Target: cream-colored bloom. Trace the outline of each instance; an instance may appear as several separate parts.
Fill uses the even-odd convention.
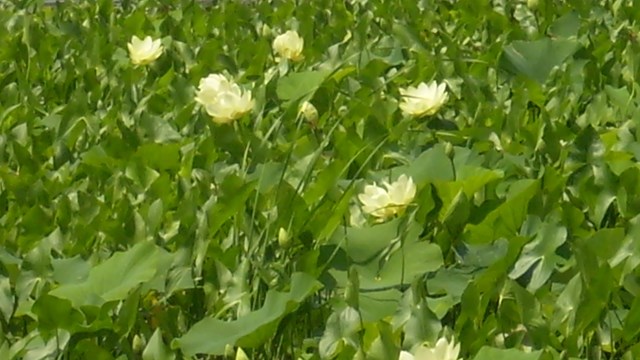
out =
[[[303,115],[306,120],[313,123],[317,121],[319,116],[318,112],[314,105],[307,101],[306,101],[301,104],[299,111],[299,113]]]
[[[447,100],[446,83],[438,84],[434,81],[428,84],[420,83],[417,88],[411,86],[405,89],[399,89],[402,99],[399,105],[400,109],[405,113],[412,116],[432,115],[436,113],[439,109]]]
[[[416,187],[411,177],[402,174],[394,183],[383,182],[384,188],[376,185],[366,185],[363,193],[358,195],[358,198],[363,205],[363,211],[370,214],[375,217],[384,220],[397,214],[404,210],[408,204],[412,202],[416,193]]]
[[[412,201],[415,196],[416,192],[416,187],[411,177],[409,177],[403,174],[394,182],[390,184],[384,183],[388,193],[389,198],[391,203],[395,205],[404,205],[408,204]]]
[[[238,349],[236,352],[235,360],[250,360],[249,358],[243,350],[242,348],[238,347]]]
[[[254,104],[250,91],[243,91],[237,84],[220,74],[212,74],[207,77],[200,80],[199,86],[196,95],[195,100],[203,106],[208,114],[212,117],[214,122],[219,123],[228,123],[240,117],[248,112],[253,108]]]
[[[415,359],[413,355],[413,354],[410,353],[406,351],[401,351],[399,355],[399,359],[397,360],[413,360]]]
[[[138,65],[145,65],[157,60],[163,52],[163,48],[160,39],[153,40],[150,36],[147,36],[142,40],[136,36],[132,36],[131,40],[128,44],[128,47],[130,58],[133,64]]]
[[[440,338],[432,348],[424,346],[420,346],[414,353],[412,358],[407,358],[407,360],[459,360],[460,344],[455,344],[454,339],[450,344],[446,338]]]
[[[388,193],[384,188],[374,185],[366,185],[363,193],[357,196],[363,205],[363,211],[376,217],[384,219],[393,216],[394,212],[392,207],[389,207],[390,201]]]
[[[290,30],[286,32],[277,36],[274,40],[272,46],[275,53],[280,56],[288,59],[294,61],[298,61],[303,59],[302,53],[304,45],[304,39],[298,35],[297,31]]]

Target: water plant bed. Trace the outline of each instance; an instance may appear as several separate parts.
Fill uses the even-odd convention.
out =
[[[221,1],[167,0],[68,2],[23,0],[0,4],[0,125],[0,359],[230,359],[513,360],[640,359],[640,184],[638,23],[640,7],[637,1],[319,0]]]

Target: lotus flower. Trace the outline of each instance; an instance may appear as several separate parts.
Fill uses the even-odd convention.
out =
[[[414,199],[416,192],[416,187],[411,177],[402,174],[394,183],[383,182],[384,187],[373,185],[365,185],[364,192],[357,197],[363,205],[363,211],[381,220],[385,220],[403,211]]]
[[[299,61],[303,59],[302,52],[304,45],[304,39],[298,35],[296,31],[290,30],[278,36],[274,39],[272,46],[275,53],[280,56],[287,59],[294,61]]]
[[[130,58],[133,64],[138,65],[145,65],[157,60],[163,52],[163,47],[159,39],[154,40],[149,36],[147,36],[142,40],[135,36],[134,35],[128,45],[128,47]]]
[[[454,339],[450,344],[446,338],[440,338],[432,348],[424,346],[421,346],[412,354],[406,351],[400,352],[399,360],[459,360],[460,344],[455,344]]]
[[[254,104],[250,91],[244,91],[235,83],[220,74],[212,74],[201,80],[196,95],[195,100],[203,106],[208,114],[212,117],[214,122],[222,124],[229,123],[245,114],[252,109]]]
[[[400,109],[406,114],[412,116],[434,115],[448,99],[448,95],[446,91],[446,83],[438,84],[434,81],[428,84],[421,83],[416,87],[407,87],[409,88],[399,90],[402,96],[402,100],[399,105]]]

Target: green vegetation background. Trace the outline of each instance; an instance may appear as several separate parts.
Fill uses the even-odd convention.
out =
[[[0,4],[0,359],[155,359],[232,357],[239,346],[253,359],[397,359],[399,351],[449,335],[461,343],[461,356],[470,359],[635,359],[640,357],[640,217],[640,179],[638,129],[639,1],[565,1],[411,0],[215,2],[207,7],[193,1],[123,1],[120,7],[107,0],[70,2],[45,8],[40,1],[17,0]],[[350,219],[363,185],[405,173],[411,175],[419,188],[415,203],[404,215],[385,223],[351,227]],[[194,90],[202,76],[224,71],[252,90],[257,105],[252,114],[231,125],[216,125],[194,104]],[[435,117],[406,119],[398,109],[399,88],[434,79],[448,83],[449,101]],[[166,52],[148,67],[132,67],[125,47],[132,35],[160,37]],[[294,28],[305,38],[304,62],[275,62],[270,48],[274,35]],[[317,107],[321,118],[311,125],[297,114],[298,104],[307,99]],[[279,228],[287,229],[288,243],[277,242]]]

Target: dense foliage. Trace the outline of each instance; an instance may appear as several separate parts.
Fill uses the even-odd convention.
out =
[[[0,359],[379,359],[433,359],[437,348],[449,351],[448,359],[496,360],[591,359],[640,359],[640,141],[639,42],[640,0],[526,0],[292,0],[199,2],[194,0],[72,1],[46,7],[42,0],[0,1]]]

